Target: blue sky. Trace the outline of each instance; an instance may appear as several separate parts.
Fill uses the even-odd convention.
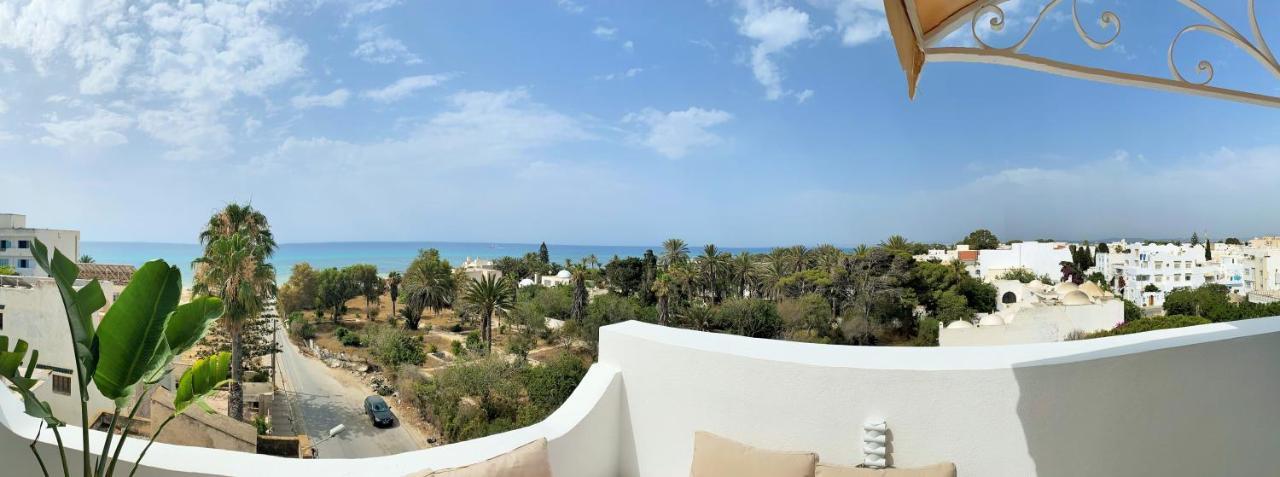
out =
[[[1280,110],[1101,84],[985,65],[930,64],[911,102],[877,0],[750,0],[626,2],[333,0],[210,2],[59,2],[20,0],[0,4],[0,210],[26,213],[34,226],[79,228],[85,240],[191,242],[208,214],[229,201],[249,201],[266,211],[282,241],[409,240],[645,245],[673,236],[731,246],[874,242],[896,232],[921,241],[955,241],[972,228],[993,228],[1002,238],[1227,235],[1274,234],[1280,196]],[[1197,18],[1176,3],[1095,0],[1079,4],[1085,26],[1098,37],[1106,33],[1093,21],[1103,9],[1115,10],[1125,24],[1117,44],[1098,53],[1082,45],[1071,24],[1069,1],[1048,17],[1026,52],[1164,77],[1169,39]],[[1183,74],[1192,75],[1197,58],[1214,60],[1216,84],[1279,95],[1280,81],[1224,41],[1189,34],[1177,51]],[[1044,1],[1008,2],[1009,28],[984,34],[1003,46],[1026,29]],[[1243,1],[1203,2],[1247,33]],[[1280,42],[1280,6],[1262,5],[1258,14],[1273,43]],[[947,42],[971,44],[962,33]]]

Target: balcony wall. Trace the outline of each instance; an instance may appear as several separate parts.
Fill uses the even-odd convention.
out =
[[[694,430],[707,430],[765,448],[817,451],[824,462],[854,464],[862,461],[861,424],[869,417],[886,418],[890,429],[892,464],[907,467],[945,461],[956,462],[961,476],[1048,476],[1057,477],[1143,475],[1180,476],[1234,475],[1243,476],[1280,475],[1280,412],[1275,411],[1280,389],[1280,318],[1268,318],[1082,341],[975,348],[898,348],[826,346],[705,334],[638,323],[619,324],[601,331],[601,362],[621,369],[625,391],[620,474],[628,476],[670,476],[688,473]]]
[[[227,475],[402,476],[430,468],[447,468],[486,459],[539,437],[549,438],[553,470],[558,477],[688,475],[693,431],[708,430],[762,447],[817,451],[825,462],[852,464],[861,461],[861,422],[872,416],[889,421],[892,463],[901,467],[955,461],[961,476],[1280,475],[1280,460],[1273,455],[1280,447],[1280,414],[1274,407],[1280,392],[1280,317],[1083,341],[981,348],[874,348],[813,345],[692,332],[629,321],[601,329],[601,358],[565,405],[540,424],[483,439],[387,457],[346,460],[294,460],[156,443],[146,458],[148,476]],[[0,461],[5,462],[4,475],[39,475],[28,447],[37,427],[10,393],[0,395]],[[46,431],[40,438],[40,452],[58,474],[52,436]],[[68,428],[63,435],[72,447],[78,446],[78,429]],[[131,461],[142,445],[132,440],[123,455]],[[80,454],[69,455],[74,467]]]

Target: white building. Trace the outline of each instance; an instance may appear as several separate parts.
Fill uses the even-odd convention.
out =
[[[20,276],[47,276],[34,262],[31,248],[34,238],[42,241],[51,251],[55,248],[62,251],[67,257],[74,261],[79,258],[80,235],[78,231],[28,228],[25,214],[0,214],[0,266],[9,266],[15,269]]]
[[[980,315],[976,325],[962,320],[952,322],[939,330],[939,346],[982,346],[1055,342],[1063,341],[1075,333],[1089,333],[1111,329],[1124,322],[1124,303],[1091,281],[1079,286],[1066,282],[1051,286],[1035,281],[1025,284],[1015,280],[997,280],[992,283],[997,287],[997,309],[995,313]]]
[[[571,283],[572,275],[570,271],[566,270],[561,270],[554,275],[546,276],[538,276],[538,284],[548,287],[552,287],[562,285],[567,285]]]
[[[502,278],[502,272],[496,269],[492,260],[487,260],[476,258],[467,257],[460,268],[468,279],[479,279],[488,276],[493,276],[496,278]]]
[[[975,276],[989,282],[998,279],[1007,272],[1020,268],[1029,270],[1037,276],[1046,275],[1057,278],[1061,275],[1061,262],[1072,260],[1069,250],[1069,244],[1061,242],[1022,242],[1001,246],[997,249],[989,250],[982,250],[978,252]]]
[[[1228,287],[1231,293],[1243,297],[1255,288],[1259,274],[1256,269],[1261,262],[1256,258],[1259,251],[1251,251],[1247,248],[1216,243],[1211,246],[1211,259],[1205,259],[1205,245],[1149,244],[1129,244],[1121,241],[1110,253],[1098,254],[1097,266],[1115,289],[1119,290],[1124,298],[1146,307],[1162,307],[1166,293],[1179,288],[1196,288],[1206,284],[1220,284]]]

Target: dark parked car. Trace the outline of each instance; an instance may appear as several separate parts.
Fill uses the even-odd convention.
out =
[[[371,419],[372,424],[376,427],[391,427],[395,421],[395,417],[382,397],[376,395],[367,397],[364,401],[365,412]]]

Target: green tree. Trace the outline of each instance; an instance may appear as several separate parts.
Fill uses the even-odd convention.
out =
[[[419,250],[418,255],[410,264],[404,273],[402,288],[402,297],[406,303],[402,313],[406,328],[416,330],[420,323],[422,312],[429,307],[437,315],[441,310],[452,306],[458,285],[458,279],[448,261],[441,259],[438,249]]]
[[[708,244],[704,246],[703,253],[697,260],[697,264],[702,274],[704,288],[711,292],[713,303],[718,304],[722,301],[724,270],[726,267],[727,255],[720,252],[714,244]]]
[[[758,338],[776,338],[782,335],[784,328],[784,323],[774,303],[762,299],[746,298],[736,298],[727,301],[714,309],[713,319],[710,326],[711,330]]]
[[[1198,233],[1193,232],[1193,233],[1190,240],[1190,246],[1194,247],[1195,246],[1199,245],[1200,241],[1199,238]]]
[[[12,266],[6,265],[0,265],[0,276],[17,276],[17,271]]]
[[[95,263],[95,259],[91,256],[86,254],[84,254],[79,257],[78,263],[87,264]]]
[[[671,279],[669,275],[664,273],[658,276],[653,285],[653,293],[656,298],[657,317],[658,323],[665,326],[669,322],[672,315],[671,304],[671,296],[674,287]]]
[[[243,420],[244,332],[250,321],[260,318],[269,300],[276,295],[275,268],[266,261],[274,251],[275,243],[265,217],[250,206],[231,204],[211,218],[207,228],[199,235],[204,247],[204,255],[193,262],[196,272],[193,289],[196,294],[207,294],[219,297],[225,305],[225,314],[218,324],[229,338],[231,350],[231,383],[228,404],[228,415],[238,420]]]
[[[316,277],[317,307],[321,309],[331,310],[334,323],[339,322],[346,309],[346,301],[359,296],[360,292],[359,287],[348,271],[336,268],[328,268],[319,272]]]
[[[663,252],[660,258],[660,262],[664,269],[666,269],[686,263],[689,258],[689,249],[687,245],[682,239],[672,238],[663,242]]]
[[[588,294],[585,281],[586,270],[580,267],[576,267],[571,270],[572,292],[572,297],[570,315],[571,320],[579,321],[584,317],[589,300]]]
[[[892,252],[897,253],[911,254],[911,242],[901,235],[893,235],[883,241],[879,244],[880,247]]]
[[[542,242],[539,247],[538,256],[540,262],[544,264],[551,264],[548,247],[545,242]]]
[[[483,338],[486,344],[486,351],[490,351],[492,346],[492,320],[495,315],[503,315],[512,307],[513,303],[512,285],[505,277],[501,278],[487,274],[479,278],[472,279],[463,296],[463,300],[478,311],[481,318]]]
[[[729,274],[737,289],[736,297],[743,297],[749,294],[754,295],[752,287],[758,276],[757,270],[758,264],[755,255],[748,251],[741,251],[728,262]]]
[[[378,276],[377,267],[371,264],[357,264],[346,267],[346,272],[350,275],[356,286],[359,296],[365,297],[366,303],[366,315],[372,312],[373,305],[385,290],[385,283],[382,278]]]
[[[640,293],[645,279],[645,263],[642,259],[634,257],[628,257],[608,262],[604,268],[604,275],[611,292],[629,296],[634,296]]]
[[[1037,279],[1036,275],[1029,269],[1021,267],[1011,269],[996,278],[1003,280],[1016,280],[1024,284],[1028,284]]]
[[[1206,261],[1212,261],[1212,242],[1206,237],[1204,245],[1204,256]]]
[[[1243,244],[1241,240],[1235,237],[1229,237],[1224,240],[1224,244],[1231,245],[1241,245]]]
[[[312,309],[316,306],[317,298],[316,272],[308,262],[299,262],[292,267],[289,278],[279,291],[278,303],[280,308],[288,312]]]
[[[978,229],[967,235],[960,243],[967,245],[973,250],[981,250],[996,249],[1000,242],[994,233],[987,229]]]
[[[392,308],[391,313],[393,320],[396,313],[396,308],[395,308],[400,292],[400,286],[403,280],[403,277],[401,273],[397,271],[390,271],[386,279],[386,288],[388,291]]]

